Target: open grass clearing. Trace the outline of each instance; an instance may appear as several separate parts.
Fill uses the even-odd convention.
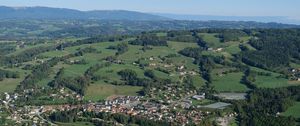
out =
[[[250,66],[251,70],[258,72],[271,73],[271,76],[268,76],[256,75],[256,81],[253,83],[255,84],[259,87],[266,88],[274,88],[290,86],[299,85],[300,83],[300,82],[296,81],[290,81],[287,79],[282,77],[278,77],[281,75],[278,73],[274,73],[276,72],[269,71],[255,67],[251,67]]]
[[[86,91],[85,100],[90,100],[94,101],[103,100],[110,96],[119,95],[125,95],[134,96],[138,95],[138,92],[141,91],[142,87],[136,86],[119,86],[108,84],[104,83],[106,82],[98,81],[100,82],[95,82],[95,83],[90,85]]]
[[[244,84],[240,83],[241,79],[242,79],[243,73],[241,72],[230,73],[226,74],[222,74],[216,75],[216,71],[215,69],[212,73],[212,85],[215,86],[215,89],[220,92],[245,92],[249,89]]]
[[[18,72],[20,76],[20,77],[15,79],[11,78],[5,78],[4,80],[0,81],[0,93],[7,92],[13,92],[20,83],[20,82],[24,80],[26,76],[30,73],[30,71],[24,70],[20,68],[7,68],[9,69],[5,69],[3,70],[8,70]]]
[[[199,47],[197,43],[193,43],[183,42],[169,41],[168,44],[168,48],[169,46],[172,50],[173,49],[178,52],[181,50],[185,49],[183,48],[191,47],[195,47],[193,48]]]
[[[295,102],[295,104],[287,109],[286,111],[282,113],[282,115],[287,116],[291,116],[295,118],[298,118],[299,120],[300,116],[300,102]]]

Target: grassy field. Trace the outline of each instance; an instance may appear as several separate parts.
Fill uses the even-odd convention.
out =
[[[256,50],[248,44],[246,43],[249,41],[250,37],[246,36],[247,37],[242,37],[238,38],[241,40],[237,41],[233,41],[225,42],[225,43],[220,41],[220,39],[215,36],[219,34],[209,33],[200,33],[200,36],[202,36],[205,42],[206,41],[208,44],[208,46],[214,48],[214,49],[219,48],[224,48],[224,51],[230,54],[236,54],[240,52],[241,51],[239,47],[240,44],[242,43],[247,46],[250,50]]]
[[[19,79],[5,79],[2,81],[0,81],[0,93],[9,92],[13,92],[23,79],[21,78],[17,78]]]
[[[207,99],[199,100],[197,100],[193,99],[192,102],[193,105],[206,105],[210,104],[215,103],[215,101]]]
[[[222,92],[244,92],[248,90],[248,89],[244,84],[240,83],[241,77],[242,79],[243,74],[242,72],[232,73],[225,74],[221,75],[216,75],[216,72],[213,71],[212,78],[213,78],[212,83],[216,90]]]
[[[17,55],[29,49],[34,48],[41,47],[45,47],[50,46],[55,44],[51,43],[43,44],[45,43],[41,44],[33,45],[26,45],[26,47],[24,48],[18,49],[14,52],[7,55],[9,56],[14,55]]]
[[[29,71],[23,70],[19,68],[12,68],[10,69],[6,69],[4,70],[17,71],[19,73],[20,77],[20,78],[13,79],[11,78],[5,79],[2,81],[0,81],[0,93],[7,92],[13,92],[20,83],[20,82],[24,80],[24,78],[31,72]]]
[[[253,83],[255,84],[259,87],[272,88],[283,87],[295,85],[299,85],[300,83],[300,82],[292,82],[285,78],[279,77],[281,78],[277,77],[281,75],[280,74],[258,68],[254,67],[251,67],[251,70],[259,72],[271,73],[271,76],[265,76],[257,75],[255,79],[257,80]]]
[[[173,49],[178,52],[179,51],[185,48],[190,47],[198,47],[198,44],[197,43],[193,43],[181,42],[169,41],[168,44],[169,48]]]
[[[296,102],[292,107],[288,108],[288,110],[283,113],[282,114],[282,115],[287,116],[291,116],[299,119],[300,117],[300,102]]]
[[[183,56],[177,56],[179,57],[175,57],[169,58],[172,62],[174,65],[179,66],[184,65],[187,69],[188,70],[199,71],[199,66],[193,63],[194,62],[192,58],[187,57]]]
[[[212,33],[214,34],[210,33],[199,33],[199,35],[203,37],[203,40],[207,42],[208,46],[214,48],[219,48],[223,46],[223,44],[221,43],[219,38],[215,37],[215,36],[219,34],[216,34]]]
[[[174,50],[173,50],[170,48],[162,46],[157,47],[153,47],[153,49],[145,51],[145,53],[142,49],[141,51],[142,47],[143,46],[129,45],[129,49],[128,52],[126,52],[118,57],[118,59],[124,60],[127,63],[131,63],[135,61],[140,58],[146,58],[155,57],[162,56],[160,57],[166,56],[170,54],[176,54],[178,53]]]
[[[300,64],[292,63],[290,63],[290,66],[294,68],[300,68]]]
[[[201,86],[205,85],[205,81],[206,82],[200,75],[197,75],[192,77],[194,84],[194,85],[196,88],[200,88]]]
[[[155,34],[160,37],[165,36],[167,36],[167,33],[161,32]]]
[[[86,63],[88,64],[80,64],[66,65],[63,67],[67,68],[65,70],[65,76],[78,76],[83,75],[86,70],[90,67],[96,64],[101,62],[102,59],[108,56],[112,56],[115,54],[115,50],[106,49],[110,44],[111,46],[111,42],[108,42],[104,43],[98,43],[90,45],[91,46],[95,48],[99,51],[101,51],[101,53],[87,53],[82,56],[71,58],[68,60],[79,60],[83,59],[88,62]],[[72,47],[71,49],[69,48],[65,49],[71,51],[73,50],[75,53],[76,48]]]
[[[88,88],[86,92],[85,99],[88,100],[96,101],[105,99],[110,96],[119,95],[130,95],[134,96],[139,94],[138,93],[142,88],[143,87],[133,86],[118,86],[107,84],[103,82],[96,82],[98,83],[91,84]]]
[[[101,51],[105,54],[104,55],[108,53],[110,54],[112,53],[116,53],[114,52],[116,51],[112,50],[106,48],[110,46],[111,45],[116,45],[121,42],[113,42],[115,43],[109,42],[100,42],[102,43],[87,44],[76,46],[68,47],[63,50],[55,51],[51,51],[40,54],[41,56],[52,57],[56,57],[65,55],[75,53],[78,49],[82,49],[87,47],[91,47],[95,48],[99,51]]]
[[[123,65],[124,64],[111,64],[113,65],[100,69],[96,74],[96,75],[100,75],[105,80],[112,82],[113,81],[120,81],[121,77],[118,74],[118,72],[124,69],[129,69],[134,70],[137,74],[139,78],[145,78],[144,74],[144,70],[140,69],[139,67],[127,64]]]

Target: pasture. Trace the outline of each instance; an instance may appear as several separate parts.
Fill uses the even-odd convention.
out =
[[[300,117],[300,102],[295,102],[295,104],[287,109],[286,111],[282,113],[282,115],[287,116],[291,116],[299,119]]]
[[[110,96],[125,95],[134,96],[138,95],[138,92],[141,91],[142,87],[134,86],[117,86],[109,84],[107,84],[103,82],[100,81],[90,85],[87,90],[86,92],[85,99],[88,100],[96,101],[100,100],[104,100],[108,97]]]
[[[215,88],[217,91],[222,92],[246,92],[248,89],[244,84],[240,83],[241,79],[242,79],[243,73],[241,72],[232,73],[216,75],[216,72],[213,71],[212,78],[212,84]]]

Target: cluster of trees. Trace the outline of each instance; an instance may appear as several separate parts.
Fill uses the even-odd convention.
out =
[[[215,67],[215,63],[223,64],[225,65],[224,57],[218,57],[202,55],[201,52],[204,50],[203,47],[193,48],[189,47],[184,49],[179,52],[180,53],[183,55],[194,58],[195,59],[194,62],[195,64],[199,65],[199,68],[202,78],[206,80],[206,84],[200,89],[201,91],[201,93],[206,93],[209,98],[210,96],[211,98],[212,94],[216,93],[216,90],[213,89],[215,88],[211,85],[212,81],[211,70]],[[190,81],[186,81],[189,86],[193,88],[193,87]],[[188,77],[187,79],[189,79]]]
[[[60,69],[60,70],[55,77],[55,79],[51,82],[49,84],[51,87],[58,88],[66,87],[82,95],[84,95],[87,88],[92,80],[94,80],[96,81],[101,79],[101,76],[95,75],[95,72],[104,67],[111,65],[111,63],[107,62],[108,63],[100,64],[96,64],[87,69],[83,76],[71,77],[64,77],[64,68]]]
[[[49,117],[52,121],[63,122],[68,123],[72,122],[76,122],[78,119],[77,113],[80,111],[77,109],[71,109],[73,110],[65,111],[59,111],[52,113]]]
[[[205,50],[204,49],[200,47],[188,47],[186,48],[185,48],[179,52],[181,54],[188,57],[198,58],[201,57],[201,52]]]
[[[241,83],[245,84],[248,88],[252,89],[256,89],[258,87],[253,83],[256,81],[255,76],[256,78],[256,73],[252,72],[248,67],[248,69],[244,71],[244,75],[241,80]]]
[[[0,69],[0,81],[4,79],[5,78],[19,78],[19,73],[5,70]]]
[[[240,37],[247,36],[247,35],[243,30],[239,30],[232,29],[228,30],[224,30],[218,34],[220,35],[216,36],[219,37],[221,41],[222,42],[237,41],[241,40],[240,39]]]
[[[16,90],[21,92],[22,91],[26,89],[30,89],[31,88],[35,89],[38,88],[37,82],[41,81],[43,79],[47,78],[49,75],[51,71],[51,67],[52,67],[58,63],[60,60],[61,62],[61,58],[53,58],[39,65],[35,66],[33,70],[32,69],[32,73],[25,77],[25,78],[18,86]]]
[[[291,117],[287,117],[279,116],[277,114],[278,112],[282,112],[288,110],[286,109],[292,105],[293,105],[294,101],[299,100],[300,96],[299,92],[300,90],[300,86],[292,86],[294,87],[290,87],[271,89],[267,88],[261,89],[256,89],[251,92],[250,93],[246,102],[239,101],[237,104],[236,109],[239,113],[238,118],[240,125],[271,125],[290,126],[295,125],[295,119]]]
[[[203,56],[201,53],[204,49],[200,47],[196,48],[190,47],[184,49],[179,52],[180,53],[185,56],[191,57],[195,59],[194,63],[199,65],[200,70],[203,78],[209,83],[211,83],[211,77],[210,73],[216,62],[220,63],[220,64],[224,62],[224,59],[221,57]]]
[[[68,47],[77,46],[85,44],[90,44],[102,42],[110,42],[121,41],[130,37],[129,35],[107,35],[109,36],[102,35],[98,35],[100,36],[91,37],[86,39],[78,40],[74,42],[66,42],[61,44],[57,46],[56,45],[56,49],[60,50],[60,49]]]
[[[12,65],[24,62],[30,61],[35,58],[38,54],[52,50],[55,50],[55,46],[43,46],[39,47],[28,49],[25,51],[16,55],[1,57],[0,58],[3,58],[1,59],[0,60],[0,64],[8,65]]]
[[[247,65],[246,67],[247,68],[239,69],[244,71],[244,75],[241,80],[241,83],[245,84],[249,89],[254,89],[258,88],[256,84],[255,85],[256,79],[256,77],[259,76],[271,76],[272,74],[273,73],[265,72],[259,72],[251,70]],[[278,76],[276,77],[278,78],[289,78],[285,75],[280,75]]]
[[[144,78],[138,78],[137,73],[134,71],[130,69],[125,69],[120,71],[117,73],[121,76],[122,80],[124,80],[126,85],[139,86],[148,86],[152,84],[153,84],[151,80]]]
[[[62,69],[57,75],[54,80],[50,83],[51,86],[56,87],[66,87],[76,92],[81,95],[84,95],[86,90],[89,85],[90,81],[90,79],[84,76],[72,77],[63,77],[64,70]]]
[[[127,43],[123,42],[124,43],[121,43],[115,46],[109,46],[108,49],[112,49],[117,50],[116,55],[120,55],[128,51],[129,48]]]
[[[201,72],[202,78],[206,80],[208,85],[210,85],[212,81],[211,72],[215,64],[215,63],[212,58],[211,58],[207,56],[203,56],[201,57],[196,59],[195,61],[199,66],[199,68]]]
[[[85,52],[86,53],[97,53],[98,52],[97,49],[94,48],[90,46],[91,47],[87,47],[82,49],[78,49],[78,50],[75,54],[75,56],[83,56]]]
[[[76,92],[81,95],[84,95],[86,90],[90,83],[94,75],[94,71],[95,72],[102,67],[101,66],[97,64],[97,65],[91,67],[85,72],[84,76],[70,77],[64,77],[64,68],[60,69],[60,70],[55,77],[55,79],[51,82],[49,84],[51,87],[58,88],[66,87]]]
[[[103,64],[97,64],[93,66],[92,66],[88,69],[86,71],[84,75],[86,77],[90,79],[91,80],[97,81],[98,80],[102,79],[101,75],[95,75],[96,72],[102,68],[110,66],[112,64],[109,62],[107,62]]]
[[[16,46],[10,43],[6,42],[0,42],[0,55],[5,55],[15,51],[16,50]]]
[[[187,31],[183,30],[184,31],[171,31],[167,32],[167,40],[171,41],[186,42],[194,43],[198,40],[192,35],[191,31]]]
[[[140,95],[144,95],[148,94],[152,86],[153,87],[158,87],[162,85],[169,84],[172,82],[170,79],[163,79],[156,76],[153,71],[149,70],[146,70],[143,74],[151,79],[145,78],[138,78],[137,73],[134,71],[130,69],[125,69],[118,72],[118,73],[125,82],[124,84],[126,85],[139,86],[143,86],[143,90],[140,92],[138,92],[142,94]]]
[[[129,42],[129,43],[133,45],[137,45],[148,46],[148,45],[155,46],[166,46],[168,45],[166,40],[164,40],[160,38],[154,34],[147,34],[145,33],[140,36],[138,36],[138,38],[134,40]]]
[[[150,69],[146,70],[145,70],[144,74],[145,76],[153,79],[157,77],[155,75],[153,71],[154,70],[148,70]]]

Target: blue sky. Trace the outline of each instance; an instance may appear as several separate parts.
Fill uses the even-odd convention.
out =
[[[55,7],[76,9],[83,10],[128,10],[145,12],[164,13],[182,14],[205,15],[211,15],[234,16],[286,16],[295,19],[300,19],[300,0],[0,0],[0,5],[11,6],[40,6]]]

